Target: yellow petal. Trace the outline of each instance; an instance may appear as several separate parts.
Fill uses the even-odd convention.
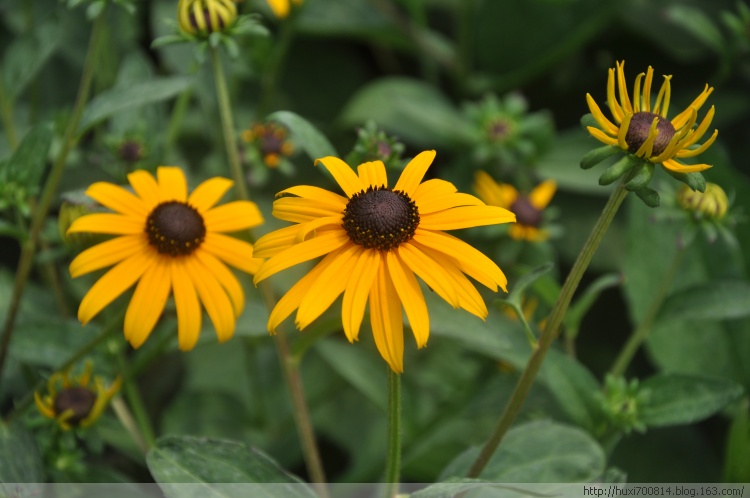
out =
[[[266,0],[269,6],[273,12],[276,17],[282,19],[287,17],[289,13],[290,7],[289,0]]]
[[[413,199],[432,198],[431,197],[447,195],[457,192],[457,188],[451,183],[447,181],[439,179],[430,179],[420,184],[410,197]]]
[[[611,145],[616,146],[618,145],[618,140],[605,134],[605,133],[598,129],[588,125],[587,130],[590,134],[592,136],[601,142],[607,145]]]
[[[459,307],[459,303],[458,294],[452,281],[444,268],[412,244],[408,243],[404,243],[397,248],[398,254],[402,261],[434,291],[454,308]]]
[[[162,202],[175,200],[181,202],[186,202],[187,198],[187,183],[184,174],[180,168],[176,167],[161,166],[157,168],[157,177],[160,193],[160,198]],[[204,17],[202,14],[198,17]]]
[[[301,228],[305,226],[304,224],[300,225],[296,224],[294,225],[278,229],[262,236],[254,243],[252,249],[255,256],[261,258],[269,258],[276,255],[281,251],[297,243],[297,234]]]
[[[253,246],[247,242],[228,236],[216,233],[208,232],[204,242],[199,248],[212,254],[226,263],[232,266],[248,273],[253,274],[259,269],[262,263],[262,259],[254,257],[253,250]]]
[[[416,190],[434,159],[436,155],[435,150],[431,150],[422,152],[415,157],[407,164],[393,190],[399,190],[404,192],[411,197],[415,194]]]
[[[255,203],[247,201],[234,201],[208,210],[203,215],[207,230],[210,232],[233,232],[250,228],[257,226],[263,223],[263,216]]]
[[[412,271],[399,259],[397,251],[387,251],[386,256],[386,262],[390,278],[408,318],[410,326],[415,337],[418,348],[426,346],[429,337],[430,327],[428,310],[420,287]]]
[[[512,222],[516,222],[516,216],[507,209],[495,206],[484,206],[469,206],[457,207],[438,212],[428,214],[421,217],[419,227],[426,230],[450,230]]]
[[[140,252],[121,262],[112,268],[95,283],[84,297],[79,307],[78,314],[79,320],[85,325],[104,308],[133,285],[150,266],[156,262],[157,256],[150,252]]]
[[[202,311],[196,290],[186,268],[184,258],[172,258],[170,268],[171,278],[178,323],[178,341],[180,350],[188,351],[193,349],[199,338],[202,319]]]
[[[617,126],[611,123],[603,114],[591,95],[587,93],[586,97],[589,108],[594,118],[599,125],[604,131],[610,135],[616,135],[618,130]]]
[[[157,183],[153,176],[149,172],[142,170],[138,170],[128,175],[128,180],[130,184],[149,209],[153,209],[160,202],[159,197],[159,191]]]
[[[703,105],[714,89],[706,84],[702,93],[681,113],[670,121],[676,130],[680,128],[686,123],[690,117],[691,111],[691,107],[697,111]]]
[[[484,206],[485,203],[480,199],[469,194],[461,193],[454,193],[446,195],[427,198],[414,199],[418,207],[420,215],[424,215],[453,208],[460,206]]]
[[[91,185],[86,191],[86,195],[94,199],[102,205],[119,213],[144,219],[149,214],[149,210],[144,201],[123,188],[108,182],[98,182]]]
[[[673,159],[670,159],[661,163],[664,167],[672,171],[679,173],[683,173],[698,172],[703,171],[712,167],[712,165],[704,164],[688,165],[682,164],[677,161]]]
[[[379,251],[373,250],[364,250],[357,260],[356,264],[352,270],[347,283],[343,299],[342,310],[342,323],[346,337],[351,342],[358,340],[358,336],[365,309],[381,260]]]
[[[529,195],[529,201],[536,209],[541,210],[547,207],[547,206],[556,192],[556,182],[553,180],[546,180],[535,187]]]
[[[69,269],[72,278],[76,278],[87,273],[110,266],[130,257],[137,252],[151,250],[148,246],[147,238],[143,234],[122,236],[96,245],[80,253],[71,263]]]
[[[126,312],[124,324],[124,337],[129,341],[133,348],[139,348],[147,338],[153,329],[162,313],[169,295],[171,285],[169,269],[169,260],[157,257],[155,263],[151,265],[149,269],[145,271],[138,284]]]
[[[254,279],[255,284],[278,272],[298,264],[304,262],[334,251],[347,243],[351,243],[347,234],[342,230],[336,230],[335,232],[325,233],[321,234],[314,238],[291,247],[281,252],[275,256],[265,261],[256,273]]]
[[[388,187],[388,181],[385,166],[382,161],[365,162],[358,167],[358,172],[360,180],[365,187],[369,186],[378,187],[383,186]]]
[[[185,261],[185,266],[195,289],[213,324],[219,342],[225,342],[233,336],[235,327],[235,314],[229,299],[226,293],[210,271],[198,263],[196,259],[187,257]]]
[[[626,141],[626,138],[630,123],[632,118],[632,114],[626,114],[623,118],[622,124],[621,124],[618,136],[617,144],[620,148],[624,150],[628,150],[629,146]]]
[[[680,148],[686,148],[691,146],[697,142],[704,135],[711,123],[715,113],[715,106],[711,106],[708,112],[697,129],[694,130],[690,136],[685,142],[680,144]],[[717,133],[716,131],[713,133]]]
[[[199,249],[194,254],[198,260],[208,272],[212,274],[227,293],[232,303],[235,314],[238,317],[243,311],[245,304],[244,293],[240,283],[233,273],[218,259],[207,251]]]
[[[699,147],[695,149],[685,149],[681,150],[676,153],[676,157],[681,158],[694,157],[702,153],[710,147],[713,143],[718,135],[718,130],[715,130],[711,137]]]
[[[35,403],[38,409],[42,415],[50,419],[54,419],[56,415],[54,410],[51,405],[44,403],[40,395],[36,392],[34,392],[34,397]]]
[[[302,185],[289,188],[280,192],[275,196],[280,197],[286,195],[294,195],[299,197],[318,201],[319,203],[330,205],[332,209],[342,212],[347,207],[348,199],[342,196],[318,187]]]
[[[615,91],[615,69],[611,67],[608,72],[607,98],[609,107],[615,120],[618,124],[622,122],[624,115],[624,113],[616,98]]]
[[[67,232],[68,233],[77,233],[84,232],[119,235],[134,234],[141,234],[145,233],[145,218],[139,219],[133,217],[116,214],[104,213],[97,213],[83,216],[74,220]]]
[[[201,213],[210,209],[221,199],[232,186],[234,182],[228,179],[220,177],[214,177],[203,182],[195,188],[186,201]]]
[[[295,223],[305,223],[319,218],[336,216],[341,217],[342,210],[333,208],[328,204],[323,204],[316,200],[294,197],[284,197],[275,200],[273,204],[273,216],[279,219]]]
[[[303,224],[297,225],[299,228],[294,239],[294,243],[300,243],[315,235],[318,230],[326,228],[333,229],[337,229],[341,227],[342,223],[342,217],[339,215],[335,216],[318,218]]]
[[[386,361],[394,372],[399,373],[403,372],[403,324],[401,314],[401,307],[395,290],[386,269],[386,265],[381,255],[381,262],[378,268],[378,274],[374,282],[370,296],[370,313],[371,325],[376,345],[381,355]]]
[[[651,100],[651,89],[653,78],[653,69],[650,65],[647,70],[646,77],[643,87],[641,111],[650,112],[651,108],[650,104]]]
[[[338,158],[332,156],[316,159],[315,164],[322,163],[326,169],[330,172],[349,199],[355,194],[365,189],[365,187],[359,178],[349,166],[345,162]]]
[[[634,113],[638,113],[641,109],[640,103],[641,101],[641,81],[645,75],[645,73],[640,73],[636,78],[634,85],[633,107]]]
[[[624,113],[629,114],[633,114],[633,110],[628,94],[626,81],[624,71],[624,61],[617,63],[617,75],[618,83],[619,99]]]

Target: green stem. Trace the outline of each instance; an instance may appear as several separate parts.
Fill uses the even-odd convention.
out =
[[[175,103],[172,111],[172,115],[167,130],[163,153],[163,157],[167,157],[168,154],[178,136],[181,125],[189,103],[192,96],[192,88],[187,88],[180,94]]]
[[[617,377],[622,376],[625,372],[635,354],[644,341],[647,339],[652,329],[654,322],[669,291],[680,267],[685,253],[685,247],[680,247],[674,257],[671,265],[667,271],[655,297],[652,299],[650,307],[641,322],[632,333],[618,355],[610,370],[610,374]]]
[[[217,97],[220,113],[224,141],[231,172],[239,193],[241,199],[248,200],[249,196],[245,183],[245,179],[242,171],[235,138],[235,129],[233,121],[232,110],[227,86],[223,68],[221,62],[218,49],[211,46],[209,50],[216,87]]]
[[[132,413],[125,402],[119,394],[114,396],[111,402],[111,405],[115,414],[123,427],[129,434],[140,451],[145,454],[149,451],[149,446],[139,429],[139,427]]]
[[[13,121],[12,101],[7,94],[4,87],[3,79],[0,77],[0,112],[2,119],[4,129],[5,129],[8,142],[12,152],[18,147],[18,140],[17,135]]]
[[[56,370],[61,372],[67,370],[80,361],[87,355],[111,336],[116,331],[121,330],[121,326],[125,311],[124,309],[106,325],[99,335],[83,346],[72,356],[60,366]],[[21,414],[33,403],[34,396],[34,392],[43,389],[46,383],[45,379],[38,381],[35,387],[25,398],[15,405],[14,409],[7,415],[5,419],[8,423]]]
[[[285,60],[293,39],[294,31],[294,19],[296,15],[294,8],[286,19],[281,20],[279,36],[277,41],[274,46],[268,65],[261,81],[261,96],[258,108],[258,119],[263,119],[269,113],[272,108],[278,85],[278,79],[284,64]]]
[[[468,473],[468,477],[475,478],[479,476],[481,472],[489,461],[518,414],[533,383],[540,369],[547,352],[558,335],[560,326],[576,289],[600,242],[612,221],[619,207],[629,192],[624,187],[627,175],[618,184],[608,201],[577,258],[563,286],[539,340],[539,346],[532,354],[522,374],[517,383],[516,387],[490,437]]]
[[[95,53],[100,44],[99,40],[105,30],[105,12],[102,12],[94,21],[90,38],[81,81],[79,87],[75,105],[66,130],[61,149],[46,181],[39,201],[33,213],[29,237],[23,247],[15,279],[13,291],[4,326],[0,346],[0,379],[2,373],[25,284],[29,276],[41,230],[62,176],[68,154],[74,145],[79,121],[90,91],[94,70]]]
[[[142,397],[134,379],[128,367],[123,352],[118,352],[117,357],[120,368],[120,374],[123,378],[123,391],[126,398],[131,409],[140,433],[145,441],[148,449],[155,445],[155,437]]]
[[[388,446],[385,473],[386,492],[385,498],[394,498],[398,495],[400,477],[401,455],[401,379],[400,374],[395,373],[389,367],[388,386],[388,429],[387,442]]]

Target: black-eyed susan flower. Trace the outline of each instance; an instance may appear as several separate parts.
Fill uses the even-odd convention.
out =
[[[179,0],[178,7],[178,18],[180,29],[186,33],[196,36],[205,36],[215,32],[222,32],[229,28],[235,21],[237,17],[237,9],[234,0]]]
[[[269,6],[273,12],[276,17],[282,19],[288,17],[291,9],[292,5],[298,5],[302,4],[302,0],[266,0]]]
[[[516,215],[516,223],[510,226],[509,235],[516,240],[541,241],[545,240],[549,237],[549,233],[541,228],[543,220],[543,212],[550,202],[556,191],[556,182],[549,180],[544,181],[535,187],[527,196],[520,193],[513,185],[497,183],[490,175],[483,171],[477,171],[475,175],[474,188],[481,200],[490,205],[502,207],[508,209]]]
[[[178,167],[158,167],[156,178],[142,169],[127,176],[135,194],[114,184],[103,182],[95,183],[87,189],[86,194],[116,213],[100,213],[87,215],[75,220],[69,229],[69,233],[88,232],[117,235],[114,239],[99,244],[81,253],[71,262],[70,271],[73,278],[113,265],[91,288],[80,304],[78,318],[85,325],[112,301],[138,282],[125,316],[124,335],[135,349],[146,340],[161,315],[170,294],[174,295],[178,321],[179,346],[183,350],[191,350],[197,342],[201,326],[201,302],[213,323],[220,343],[232,337],[236,320],[244,306],[244,294],[240,283],[226,265],[230,265],[249,273],[255,273],[262,262],[253,256],[253,249],[250,244],[224,234],[250,228],[262,224],[262,216],[254,202],[237,201],[214,207],[233,184],[230,180],[218,177],[202,182],[189,196],[184,174]]]
[[[92,377],[92,364],[88,362],[83,373],[77,377],[71,377],[70,369],[55,373],[48,379],[47,393],[43,395],[36,392],[34,394],[36,406],[41,414],[50,419],[55,420],[63,430],[69,430],[75,427],[87,427],[94,423],[101,415],[112,397],[120,389],[121,381],[119,377],[106,388],[104,382],[99,376]]]
[[[294,150],[294,146],[288,139],[288,134],[286,128],[274,123],[267,123],[263,124],[257,124],[246,130],[242,133],[241,137],[243,141],[256,147],[265,165],[270,168],[277,168],[283,158],[291,155]]]
[[[515,216],[506,209],[486,205],[476,197],[459,192],[450,182],[436,179],[421,182],[435,155],[435,151],[424,151],[409,162],[394,187],[389,187],[384,164],[380,160],[361,164],[356,174],[343,160],[330,156],[318,160],[333,176],[344,192],[344,196],[313,186],[296,186],[280,192],[272,210],[276,217],[296,224],[267,234],[255,243],[256,256],[269,258],[254,275],[256,283],[280,271],[320,256],[326,256],[287,292],[271,312],[268,325],[271,332],[296,309],[296,326],[302,330],[315,320],[343,293],[342,324],[349,342],[357,340],[366,307],[369,301],[370,321],[378,351],[396,373],[403,371],[403,306],[418,347],[426,346],[430,330],[429,316],[423,294],[415,275],[455,308],[460,307],[481,318],[487,317],[487,309],[481,296],[464,273],[494,291],[499,287],[506,291],[507,278],[496,264],[475,248],[443,231],[515,221]]]
[[[729,203],[727,195],[719,185],[707,182],[705,192],[699,192],[693,191],[685,185],[681,186],[676,196],[676,200],[679,207],[686,211],[692,213],[695,218],[700,218],[715,221],[719,221],[724,218],[727,213]]]
[[[667,118],[671,95],[671,75],[666,76],[655,101],[652,106],[651,91],[654,69],[649,66],[646,73],[640,73],[635,79],[632,102],[627,91],[623,60],[608,71],[607,102],[615,123],[606,118],[590,94],[586,96],[589,109],[598,126],[587,126],[589,133],[600,142],[623,150],[651,163],[661,164],[667,169],[676,173],[700,172],[711,167],[707,164],[682,164],[678,159],[695,157],[705,151],[714,141],[719,133],[717,129],[701,146],[695,146],[708,130],[716,110],[712,106],[696,129],[698,111],[713,91],[712,87],[706,86],[699,96],[683,111],[670,119]]]

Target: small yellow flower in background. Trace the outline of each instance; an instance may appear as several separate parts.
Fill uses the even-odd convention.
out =
[[[302,4],[302,0],[266,0],[269,6],[273,12],[276,17],[282,19],[288,17],[291,8],[291,4],[298,5]]]
[[[458,192],[453,184],[439,179],[421,181],[435,156],[435,151],[424,151],[409,162],[394,187],[389,189],[385,166],[380,160],[359,165],[357,174],[341,159],[329,156],[318,160],[333,176],[346,195],[342,196],[315,186],[296,186],[280,192],[274,204],[273,216],[296,224],[272,232],[260,238],[255,244],[256,256],[269,258],[256,273],[254,281],[259,282],[280,271],[320,256],[326,256],[287,292],[271,312],[268,325],[271,332],[297,309],[295,324],[302,330],[323,313],[343,292],[342,321],[344,331],[349,342],[357,341],[366,306],[369,301],[371,327],[379,352],[395,372],[403,372],[403,306],[418,347],[425,347],[429,336],[430,326],[426,303],[415,274],[440,296],[455,308],[462,308],[483,319],[488,313],[483,299],[464,273],[494,291],[499,287],[506,291],[507,280],[500,268],[486,256],[468,244],[443,231],[515,221],[515,216],[504,208],[486,205],[476,197]]]
[[[474,188],[479,198],[489,205],[498,206],[508,209],[516,215],[517,222],[509,227],[509,235],[516,240],[526,240],[534,242],[546,240],[549,236],[547,231],[540,229],[543,219],[543,212],[550,202],[556,191],[556,183],[552,180],[547,180],[536,186],[528,196],[519,193],[516,188],[509,184],[499,184],[484,171],[476,171]]]
[[[726,194],[722,188],[718,185],[713,183],[707,183],[705,192],[694,191],[686,185],[682,185],[676,196],[677,203],[683,209],[692,213],[697,217],[717,221],[721,220],[727,213],[729,202]]]
[[[110,400],[119,389],[122,380],[118,377],[109,387],[105,387],[102,379],[97,376],[93,378],[93,385],[90,385],[92,380],[91,372],[93,367],[88,361],[84,371],[80,376],[71,378],[69,369],[62,372],[56,372],[49,378],[47,394],[41,395],[35,391],[34,395],[36,405],[41,414],[48,418],[55,420],[63,430],[69,430],[74,427],[86,427],[91,425],[100,417]]]
[[[207,35],[214,32],[219,32],[223,31],[232,25],[237,17],[237,9],[234,0],[180,0],[178,6],[178,19],[180,27],[184,32],[194,35]]]
[[[293,152],[294,148],[291,142],[287,140],[287,130],[283,127],[274,123],[268,123],[264,124],[256,124],[250,129],[244,130],[241,136],[243,141],[249,144],[256,144],[265,164],[270,168],[274,168],[278,167],[282,157],[290,156]]]
[[[697,113],[714,89],[706,85],[702,93],[683,111],[671,119],[667,119],[671,95],[670,76],[664,76],[664,81],[653,106],[651,104],[651,88],[653,77],[653,70],[650,66],[645,74],[641,72],[635,79],[632,104],[626,86],[623,62],[617,62],[617,67],[609,70],[607,97],[609,108],[616,125],[606,118],[590,94],[586,96],[589,108],[599,127],[587,126],[589,133],[602,143],[620,148],[652,163],[659,164],[674,172],[681,173],[699,172],[712,167],[707,164],[686,165],[681,163],[676,159],[694,157],[705,151],[715,141],[719,130],[714,130],[712,136],[697,148],[693,148],[709,128],[715,112],[714,105],[710,109],[698,127],[694,128],[697,118]],[[614,95],[616,85],[619,99]]]
[[[253,202],[237,201],[214,207],[234,183],[230,180],[218,177],[202,182],[189,196],[185,176],[178,167],[162,167],[157,168],[156,180],[149,172],[139,170],[127,176],[135,194],[112,183],[100,182],[90,186],[85,194],[117,213],[101,213],[86,215],[75,220],[69,229],[68,233],[89,232],[119,236],[84,251],[71,262],[70,273],[73,278],[110,266],[115,265],[94,284],[80,304],[78,318],[85,325],[105,307],[137,282],[136,288],[125,315],[124,335],[134,348],[141,346],[156,325],[171,292],[174,296],[177,311],[179,347],[183,350],[191,350],[196,343],[201,329],[201,301],[212,321],[220,343],[230,339],[234,333],[235,321],[244,308],[244,295],[241,285],[225,263],[252,274],[260,267],[261,260],[254,258],[252,245],[223,234],[247,229],[263,223],[262,215]]]

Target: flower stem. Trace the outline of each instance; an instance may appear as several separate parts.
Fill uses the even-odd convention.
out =
[[[123,427],[130,435],[138,448],[144,455],[148,452],[149,446],[140,431],[137,423],[132,413],[125,402],[119,394],[114,396],[111,402],[111,405],[118,419]]]
[[[626,343],[621,350],[611,368],[609,373],[614,376],[618,377],[623,375],[635,354],[641,345],[648,337],[651,331],[655,320],[668,293],[680,267],[685,253],[685,247],[680,247],[674,257],[671,265],[667,271],[655,297],[652,300],[649,309],[641,322],[631,334]]]
[[[46,217],[62,176],[68,154],[75,144],[79,120],[89,95],[94,73],[94,66],[96,51],[101,44],[100,40],[105,27],[105,12],[103,11],[94,21],[90,38],[82,76],[75,104],[64,137],[61,149],[46,181],[40,198],[33,212],[31,227],[28,239],[23,246],[14,284],[13,292],[7,313],[0,344],[0,379],[3,370],[23,291],[31,270],[36,248]]]
[[[388,400],[388,432],[387,439],[388,449],[385,472],[385,481],[387,484],[385,498],[396,498],[399,488],[401,457],[401,379],[400,374],[395,373],[389,367],[388,388],[389,395]]]
[[[474,478],[478,477],[491,458],[506,433],[510,428],[521,408],[548,351],[558,334],[561,323],[577,287],[597,248],[628,192],[623,186],[627,178],[623,178],[612,193],[608,201],[568,275],[539,340],[539,347],[534,350],[504,410],[489,439],[468,473],[468,477]]]
[[[4,83],[0,77],[0,114],[2,118],[3,126],[6,132],[6,136],[12,152],[18,147],[18,140],[12,116],[12,103],[4,88]]]
[[[117,352],[117,359],[120,369],[120,374],[123,379],[123,391],[132,412],[140,434],[145,441],[147,449],[153,447],[155,443],[155,437],[142,397],[122,352]]]
[[[241,199],[248,200],[249,196],[245,183],[245,179],[242,170],[236,144],[235,135],[235,131],[230,100],[223,68],[221,62],[218,49],[214,47],[209,47],[212,69],[214,76],[224,141],[231,172]]]

